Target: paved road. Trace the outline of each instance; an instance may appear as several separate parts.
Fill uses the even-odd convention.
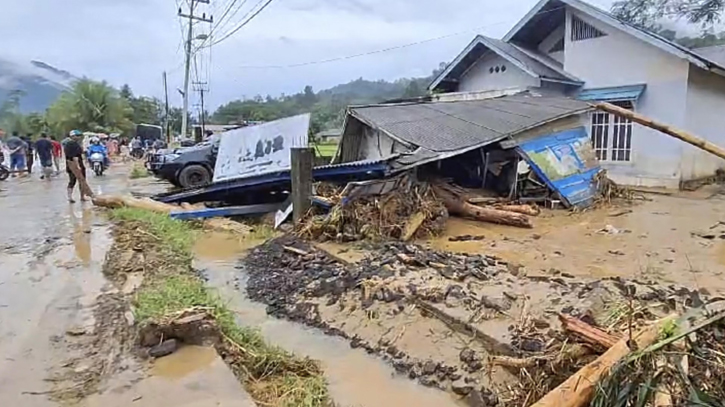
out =
[[[65,200],[67,176],[63,174],[58,178],[48,181],[31,178],[12,179],[0,183],[0,274],[0,405],[32,407],[52,405],[45,397],[26,393],[48,391],[49,383],[45,381],[50,368],[62,361],[64,356],[58,343],[68,328],[85,317],[91,304],[105,281],[100,271],[110,239],[106,222],[100,214],[94,211],[90,202],[71,205]],[[107,176],[89,179],[95,190],[107,192],[119,191],[126,188],[127,168],[119,167],[110,171]]]

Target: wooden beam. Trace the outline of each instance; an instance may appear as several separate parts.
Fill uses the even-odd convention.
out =
[[[656,121],[645,116],[609,103],[600,103],[593,105],[596,109],[629,119],[638,124],[654,129],[685,142],[701,149],[721,158],[725,159],[725,149],[704,139],[696,136],[690,133]]]

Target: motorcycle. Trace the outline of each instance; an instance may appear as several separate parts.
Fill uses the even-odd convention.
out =
[[[104,171],[104,154],[97,152],[95,152],[90,154],[89,160],[91,168],[97,176],[102,176]]]
[[[1,151],[0,154],[0,181],[4,181],[8,179],[10,175],[10,169],[3,164],[4,160],[4,155]]]

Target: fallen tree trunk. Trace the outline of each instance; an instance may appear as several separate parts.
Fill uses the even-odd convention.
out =
[[[716,156],[725,159],[725,149],[719,146],[685,131],[678,129],[662,123],[657,122],[647,117],[634,112],[609,103],[600,103],[593,105],[599,110],[614,114],[618,116],[627,118],[634,122],[659,131],[673,137],[699,148]]]
[[[563,314],[559,314],[559,319],[561,322],[565,331],[572,332],[589,344],[600,346],[605,349],[609,349],[617,343],[620,338],[614,336],[598,328],[592,326],[576,318]]]
[[[187,205],[177,206],[156,201],[149,198],[136,198],[128,196],[108,195],[98,196],[93,198],[94,205],[103,207],[112,208],[128,207],[141,209],[168,214],[174,211],[195,210],[197,206]],[[249,226],[223,218],[214,218],[212,219],[207,219],[203,221],[203,226],[208,229],[218,231],[242,234],[248,234],[251,230]]]
[[[434,192],[443,202],[450,213],[472,218],[481,221],[500,224],[525,228],[532,228],[529,218],[522,214],[513,212],[476,206],[469,203],[462,197],[458,195],[453,187],[443,183],[434,183],[433,188]]]
[[[511,212],[518,213],[531,216],[538,216],[541,211],[537,206],[525,205],[494,205],[493,208],[499,210]]]
[[[530,407],[583,407],[589,403],[599,382],[608,372],[614,366],[631,352],[626,338],[619,341],[606,352],[571,376],[565,381]],[[676,317],[672,315],[659,321],[652,325],[641,330],[632,338],[638,349],[643,349],[653,344],[657,339],[663,325]]]

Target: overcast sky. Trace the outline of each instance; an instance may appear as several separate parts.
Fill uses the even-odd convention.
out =
[[[426,75],[442,61],[450,61],[477,33],[501,38],[538,0],[274,0],[260,15],[233,36],[211,48],[211,69],[207,69],[210,57],[207,49],[199,59],[200,78],[210,84],[209,104],[213,107],[228,100],[257,95],[295,93],[308,84],[318,90],[361,77],[374,80]],[[117,87],[128,82],[137,94],[162,95],[161,72],[169,71],[170,98],[178,106],[181,98],[177,90],[183,83],[181,28],[176,13],[178,3],[187,11],[187,0],[23,0],[4,2],[0,16],[0,57],[16,61],[40,60],[77,75],[106,80]],[[291,68],[254,68],[249,66],[289,65],[359,54],[454,34],[461,34],[396,50],[335,62]],[[216,32],[219,36],[234,27],[259,0],[248,0],[227,26],[222,25]],[[218,19],[231,0],[212,0],[210,5],[199,4],[199,10],[214,14]],[[613,0],[588,0],[595,5],[607,9]],[[197,23],[196,32],[208,32],[210,25]]]

